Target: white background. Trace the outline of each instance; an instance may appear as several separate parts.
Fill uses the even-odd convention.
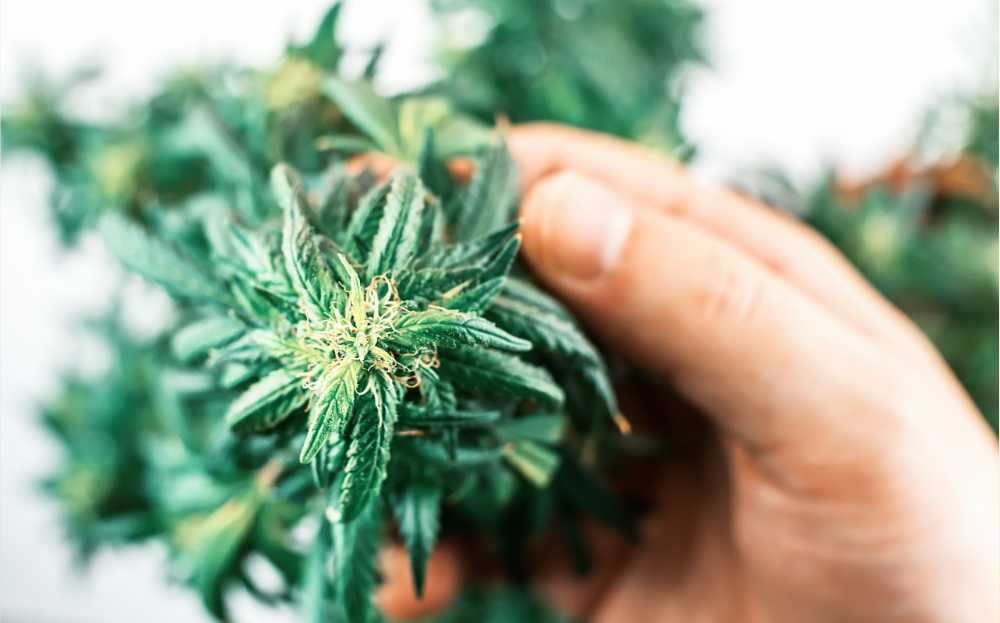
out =
[[[926,108],[952,93],[990,84],[996,71],[996,13],[987,0],[893,1],[712,0],[705,43],[714,69],[692,73],[683,124],[701,153],[700,172],[713,178],[773,163],[805,180],[832,161],[853,174],[869,171],[906,148]],[[55,463],[56,451],[34,422],[33,404],[53,388],[58,370],[88,358],[86,344],[68,322],[85,310],[100,310],[115,282],[115,270],[93,239],[86,239],[78,252],[60,253],[47,220],[46,197],[50,182],[41,163],[24,157],[4,161],[0,178],[0,574],[0,617],[6,622],[68,622],[199,621],[208,618],[187,590],[165,585],[162,551],[154,546],[101,555],[86,577],[73,573],[54,510],[33,485]],[[253,65],[267,64],[279,54],[288,38],[306,36],[326,7],[323,0],[280,3],[227,0],[174,0],[170,2],[30,0],[5,0],[0,7],[0,102],[9,102],[18,92],[18,76],[30,62],[58,75],[91,58],[108,65],[107,80],[85,107],[90,114],[105,114],[150,89],[169,67],[205,59],[226,58]],[[346,18],[344,35],[362,43],[387,33],[398,43],[388,54],[387,87],[402,88],[433,76],[424,60],[434,36],[422,4],[418,0],[356,2]],[[238,621],[295,620],[291,613],[263,612],[241,599],[235,611]]]

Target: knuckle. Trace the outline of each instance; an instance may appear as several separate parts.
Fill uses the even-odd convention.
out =
[[[737,267],[727,267],[718,273],[714,274],[712,279],[701,280],[695,287],[694,295],[696,310],[707,323],[737,326],[748,324],[758,312],[760,306],[762,285],[757,277]]]

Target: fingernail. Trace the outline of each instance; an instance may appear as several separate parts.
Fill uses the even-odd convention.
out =
[[[549,185],[534,207],[538,213],[527,212],[525,221],[536,219],[539,234],[553,268],[577,279],[586,280],[596,279],[611,270],[619,261],[631,228],[632,215],[624,201],[597,183],[578,175],[565,174],[544,184]]]

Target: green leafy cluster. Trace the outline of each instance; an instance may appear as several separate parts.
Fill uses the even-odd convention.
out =
[[[308,621],[376,620],[370,597],[378,579],[374,560],[379,545],[397,532],[409,552],[418,591],[435,541],[452,532],[484,536],[511,579],[526,580],[532,571],[521,555],[532,538],[553,525],[579,568],[587,567],[580,521],[587,515],[632,535],[630,516],[598,476],[601,460],[622,451],[607,423],[617,411],[603,356],[584,336],[570,313],[534,285],[518,259],[516,169],[491,126],[496,118],[555,121],[625,136],[676,155],[687,144],[678,126],[685,68],[699,61],[700,10],[682,0],[437,0],[442,80],[416,92],[383,98],[370,85],[379,72],[380,49],[358,50],[370,59],[360,80],[337,71],[346,52],[336,36],[341,3],[333,4],[308,42],[290,45],[276,64],[263,70],[224,65],[179,71],[151,95],[108,123],[79,119],[70,104],[95,73],[88,69],[60,82],[33,77],[24,99],[5,108],[1,124],[4,155],[24,149],[42,155],[56,176],[50,210],[67,245],[94,225],[127,267],[172,293],[177,314],[153,340],[135,339],[112,314],[97,329],[113,361],[98,377],[70,374],[43,410],[43,421],[64,450],[62,463],[45,487],[61,501],[69,534],[84,558],[100,546],[154,539],[168,545],[171,576],[194,587],[213,616],[227,619],[226,595],[239,587],[266,603],[293,602]],[[916,180],[904,188],[871,188],[859,199],[846,197],[832,181],[787,200],[929,333],[995,426],[997,407],[996,98],[973,99],[964,151],[992,165],[993,199],[944,196]],[[527,592],[472,588],[440,621],[555,621]],[[394,162],[391,177],[347,165],[348,155],[377,151]],[[467,183],[452,178],[445,163],[455,155],[472,159],[475,173]],[[480,40],[455,44],[446,34],[468,27],[470,15],[483,26]],[[261,559],[277,573],[278,583],[254,573]]]
[[[224,420],[237,436],[260,434],[270,440],[269,461],[279,461],[277,483],[308,468],[325,499],[323,530],[329,530],[329,552],[319,564],[335,561],[329,588],[331,602],[350,620],[368,620],[375,576],[374,557],[382,533],[383,510],[391,510],[411,554],[417,591],[421,591],[425,566],[437,536],[441,503],[470,504],[483,491],[469,485],[474,481],[504,479],[510,497],[519,486],[548,487],[560,463],[559,445],[574,446],[565,436],[570,423],[579,436],[603,427],[617,411],[602,359],[560,305],[525,280],[509,276],[520,243],[513,217],[518,186],[512,163],[501,143],[476,157],[476,174],[462,186],[445,173],[430,133],[416,170],[401,167],[387,183],[377,183],[372,175],[350,176],[339,166],[305,182],[286,163],[276,166],[271,177],[277,214],[252,226],[241,222],[241,212],[220,210],[203,215],[205,247],[184,249],[146,233],[119,215],[106,215],[99,226],[110,249],[132,270],[159,284],[186,303],[190,321],[171,335],[174,354],[182,362],[201,362],[215,373],[220,388],[234,390]],[[234,568],[242,534],[250,534],[266,501],[275,497],[256,484],[238,483],[217,509],[191,527],[178,528],[182,551],[194,550],[195,570],[209,607],[221,613],[219,574],[213,567]],[[512,481],[496,466],[505,464],[522,478]],[[378,134],[381,129],[359,116],[355,122]],[[434,180],[436,194],[422,179]]]
[[[634,0],[610,2],[587,0],[434,0],[446,36],[440,53],[446,76],[435,88],[461,109],[487,121],[500,114],[515,122],[554,121],[636,139],[673,154],[689,147],[678,126],[683,92],[682,71],[703,61],[699,43],[703,11],[686,0]],[[484,33],[479,41],[463,42],[472,22],[478,22]],[[453,30],[457,36],[446,37]]]
[[[253,217],[256,207],[248,196],[267,188],[267,174],[274,162],[286,161],[305,171],[319,171],[331,156],[314,148],[317,137],[342,130],[346,123],[339,110],[321,90],[323,76],[336,68],[344,51],[333,36],[341,5],[335,2],[307,44],[290,46],[282,61],[271,69],[258,71],[227,65],[186,68],[173,73],[152,95],[109,120],[94,121],[73,113],[74,100],[100,75],[95,68],[86,68],[59,82],[37,75],[30,76],[23,98],[5,107],[1,132],[3,153],[31,150],[46,159],[57,179],[50,201],[51,211],[63,241],[71,245],[82,231],[95,225],[100,215],[114,211],[146,225],[171,225],[172,213],[186,208],[192,199],[211,192]]]

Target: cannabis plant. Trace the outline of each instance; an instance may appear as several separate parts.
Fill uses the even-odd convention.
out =
[[[477,173],[462,187],[448,177],[429,132],[417,169],[403,165],[384,183],[338,170],[307,187],[288,164],[276,165],[270,179],[279,215],[248,225],[236,210],[222,210],[204,218],[207,252],[200,258],[145,233],[119,215],[107,215],[100,224],[106,241],[126,265],[185,301],[193,320],[173,334],[174,352],[183,361],[200,361],[216,375],[218,385],[235,393],[223,418],[238,446],[262,435],[269,447],[251,480],[233,485],[223,504],[199,527],[193,566],[211,610],[222,613],[218,569],[231,567],[266,503],[275,504],[282,486],[308,469],[316,485],[312,491],[293,486],[294,520],[313,507],[321,510],[319,533],[306,549],[322,571],[324,600],[349,620],[368,620],[374,579],[374,557],[387,509],[392,511],[411,555],[416,589],[421,592],[426,562],[437,537],[440,507],[445,500],[457,507],[503,504],[521,486],[548,487],[560,463],[560,446],[571,453],[588,434],[603,427],[618,413],[602,359],[559,304],[523,279],[509,276],[520,244],[513,218],[517,189],[513,165],[501,143],[478,157]],[[476,483],[495,481],[486,493]],[[509,491],[495,499],[499,483]]]

